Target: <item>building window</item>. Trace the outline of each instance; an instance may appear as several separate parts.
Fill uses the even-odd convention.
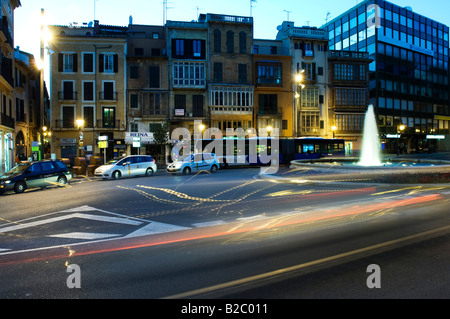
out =
[[[367,90],[363,89],[336,89],[335,92],[335,105],[338,106],[363,106],[367,105]]]
[[[152,88],[160,88],[160,67],[158,66],[150,66],[149,69],[149,87]]]
[[[94,101],[94,82],[92,81],[83,81],[83,101]]]
[[[75,126],[75,110],[73,106],[63,106],[62,109],[62,120],[63,128],[74,128]]]
[[[241,88],[227,87],[215,86],[210,89],[210,99],[209,106],[238,106],[249,107],[253,106],[253,90],[250,88]]]
[[[130,66],[130,79],[138,79],[139,77],[139,67],[135,65],[131,65],[133,66]]]
[[[75,84],[75,82],[73,81],[63,81],[62,83],[63,89],[62,100],[76,100],[76,93],[74,88]]]
[[[69,54],[61,53],[60,55],[59,53],[58,64],[58,68],[59,72],[71,73],[76,72],[77,72],[77,54]]]
[[[94,54],[92,53],[83,53],[83,72],[86,73],[93,73],[94,71]]]
[[[312,81],[316,80],[316,70],[315,72],[316,67],[316,63],[308,63],[302,62],[302,68],[305,72],[305,80],[308,81]]]
[[[184,56],[184,40],[182,39],[176,39],[175,42],[175,55],[178,56]]]
[[[104,73],[117,73],[118,71],[118,54],[108,53],[106,54],[100,54],[99,57],[99,72]]]
[[[259,109],[258,113],[262,115],[265,114],[277,114],[278,102],[278,98],[277,94],[259,94],[258,99],[259,97]]]
[[[238,67],[238,83],[242,84],[247,83],[247,64],[239,64]]]
[[[360,114],[336,114],[335,117],[335,124],[337,128],[338,131],[345,132],[358,132],[362,131],[364,119],[364,115]]]
[[[203,117],[203,113],[204,97],[203,95],[193,95],[192,98],[193,112],[193,116],[196,117]]]
[[[194,57],[201,57],[202,47],[202,41],[198,40],[193,40],[193,53]]]
[[[117,94],[114,90],[115,81],[104,81],[103,84],[103,92],[101,92],[101,100],[117,100]]]
[[[92,106],[85,106],[83,107],[83,111],[84,127],[87,128],[93,128],[94,126],[94,107]]]
[[[175,95],[175,116],[185,116],[186,110],[186,95]]]
[[[103,128],[115,128],[115,121],[116,117],[115,112],[115,107],[103,107],[102,111],[103,117]]]
[[[162,115],[163,113],[161,109],[161,94],[159,93],[152,93],[154,94],[149,94],[149,114],[152,115]]]
[[[282,86],[282,67],[281,63],[257,63],[257,84],[263,85],[278,86]]]
[[[234,32],[230,30],[226,32],[227,40],[226,45],[227,47],[227,53],[234,53]]]
[[[223,64],[218,62],[215,62],[213,65],[213,81],[216,82],[223,82]]]
[[[302,112],[301,115],[301,128],[304,133],[316,133],[319,131],[320,127],[320,117],[319,112]]]
[[[301,107],[304,108],[318,108],[319,106],[319,88],[313,87],[307,87],[301,91]]]
[[[139,125],[137,124],[139,123],[133,123],[135,122],[131,123],[130,124],[130,132],[138,132]]]
[[[206,79],[205,64],[196,62],[173,62],[173,85],[178,87],[179,86],[206,86]]]
[[[138,102],[138,96],[140,95],[136,94],[130,94],[130,108],[134,108],[135,109],[139,107]]]
[[[162,125],[161,123],[149,123],[149,132],[157,132],[161,129]]]
[[[288,128],[288,120],[282,120],[282,130],[287,130]]]
[[[247,52],[247,34],[243,31],[239,33],[239,52],[242,54],[246,54]]]
[[[219,53],[217,52],[221,52],[221,31],[217,29],[215,29],[213,34],[214,44],[214,52]]]

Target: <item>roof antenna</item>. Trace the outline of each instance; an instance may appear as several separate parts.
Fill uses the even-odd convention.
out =
[[[291,21],[289,19],[290,17],[290,13],[293,11],[282,10],[287,13],[287,21]]]

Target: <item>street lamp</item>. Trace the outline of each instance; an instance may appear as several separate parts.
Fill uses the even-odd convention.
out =
[[[399,146],[401,135],[406,128],[406,126],[402,124],[398,126],[397,143],[397,155],[398,157],[401,152],[400,145]]]
[[[300,104],[301,90],[305,88],[305,85],[303,84],[304,78],[303,74],[305,73],[305,70],[301,70],[300,72],[296,74],[294,78],[296,87],[295,92],[295,98],[293,114],[293,137],[297,137],[297,129],[298,123],[297,125],[298,109]]]
[[[266,128],[268,135],[269,138],[271,136],[272,126],[268,125]]]
[[[82,148],[84,143],[83,139],[83,135],[82,128],[84,125],[85,120],[79,119],[75,121],[79,132],[79,140],[78,145],[79,151],[78,151],[80,158],[81,156],[81,148]]]
[[[335,137],[335,132],[337,129],[337,127],[336,126],[332,126],[331,129],[333,133],[333,140]]]

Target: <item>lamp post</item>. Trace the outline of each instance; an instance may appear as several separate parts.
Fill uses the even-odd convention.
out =
[[[295,100],[293,114],[293,137],[297,137],[298,133],[297,134],[298,125],[297,121],[298,117],[298,112],[299,106],[301,102],[301,91],[305,86],[303,83],[304,78],[303,77],[305,70],[300,70],[300,73],[296,74],[295,77],[295,87],[296,85],[295,94]]]
[[[81,148],[82,148],[84,143],[83,139],[83,135],[82,128],[84,125],[84,120],[80,119],[76,120],[76,122],[79,134],[78,149],[79,149],[78,153],[81,158]]]
[[[266,128],[268,135],[269,138],[271,136],[272,126],[268,125]]]
[[[336,126],[332,126],[331,129],[333,133],[333,140],[335,137],[335,132],[337,129],[337,127]]]
[[[399,145],[401,137],[402,132],[405,130],[406,126],[402,124],[400,125],[399,125],[397,133],[398,133],[397,136],[397,155],[398,157],[401,152],[400,145]]]

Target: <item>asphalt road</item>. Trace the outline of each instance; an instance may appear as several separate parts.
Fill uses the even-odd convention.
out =
[[[173,298],[177,299],[194,298],[283,298],[450,298],[448,239],[450,224],[448,213],[449,189],[444,186],[398,186],[362,184],[298,185],[263,179],[258,176],[259,168],[223,169],[215,174],[204,173],[187,176],[170,176],[161,171],[153,176],[109,181],[91,179],[73,180],[68,187],[50,187],[45,190],[30,190],[23,194],[5,194],[0,199],[0,298]],[[379,265],[381,274],[381,288],[369,288],[367,267],[372,264]],[[70,287],[70,283],[80,283],[80,288]]]

